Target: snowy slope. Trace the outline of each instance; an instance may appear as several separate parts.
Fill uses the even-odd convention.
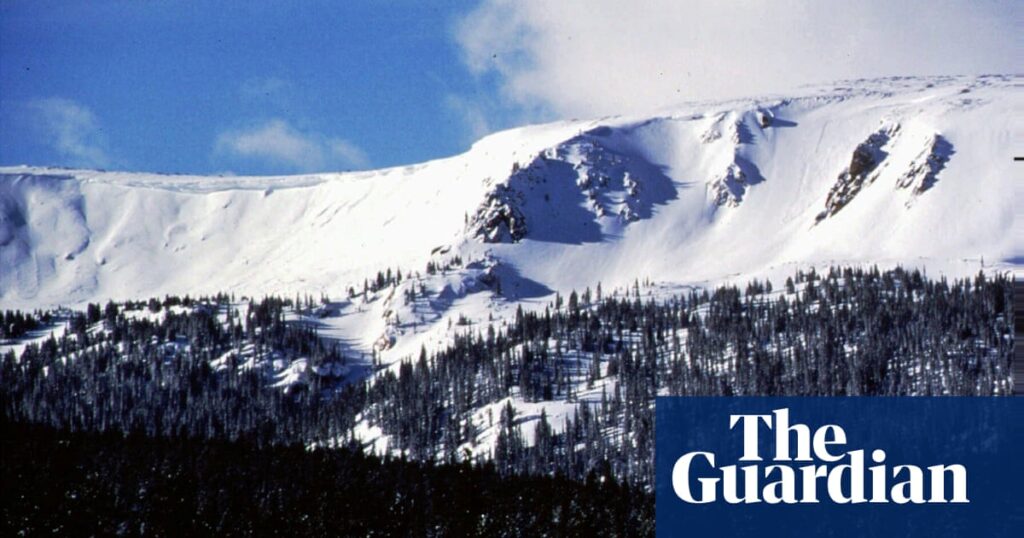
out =
[[[622,285],[637,276],[668,281],[713,279],[729,274],[748,274],[792,262],[871,261],[923,264],[955,272],[978,270],[982,256],[989,264],[1014,257],[1012,196],[1011,119],[1022,103],[1015,82],[969,81],[928,86],[920,81],[908,82],[909,88],[882,85],[887,91],[824,94],[819,97],[729,104],[703,113],[677,113],[645,122],[627,123],[607,134],[599,131],[587,139],[614,151],[664,166],[663,175],[671,179],[668,194],[653,202],[653,218],[644,218],[590,237],[580,234],[548,240],[527,236],[519,245],[493,247],[499,257],[515,258],[523,276],[562,290],[601,280]],[[840,209],[818,221],[830,193],[850,167],[857,148],[880,130],[897,130],[878,151],[880,163],[865,174],[864,186]],[[655,174],[640,177],[641,189],[664,189],[664,177]],[[742,174],[743,178],[720,205],[718,185]],[[769,126],[762,128],[756,117],[768,110],[775,117]],[[958,267],[968,257],[970,267]]]
[[[452,240],[462,227],[465,214],[484,194],[481,178],[506,171],[518,148],[549,145],[564,137],[565,128],[552,126],[530,131],[530,139],[521,139],[520,133],[503,134],[478,144],[468,156],[373,172],[285,177],[199,177],[27,168],[0,168],[0,300],[11,306],[74,304],[97,299],[147,296],[169,292],[188,293],[221,290],[267,293],[340,289],[389,266],[422,266],[433,246]]]
[[[1022,254],[1013,237],[1013,153],[1021,138],[1010,120],[1021,110],[1020,77],[903,78],[852,82],[804,91],[803,95],[684,105],[649,116],[566,122],[521,128],[488,136],[462,155],[418,165],[369,172],[281,177],[198,177],[15,167],[0,168],[0,305],[6,308],[30,308],[177,293],[326,293],[338,298],[384,268],[423,272],[426,262],[444,263],[459,255],[465,267],[446,277],[460,282],[423,281],[449,297],[420,309],[424,322],[446,322],[473,291],[497,292],[507,300],[540,299],[554,292],[603,284],[607,287],[627,285],[637,277],[682,284],[790,272],[795,265],[868,262],[920,265],[951,274],[975,273],[982,265],[1010,267]],[[350,310],[374,310],[374,321],[345,322],[377,339],[387,308],[349,305]]]
[[[517,308],[545,308],[557,293],[601,285],[606,295],[623,292],[640,279],[644,297],[670,297],[696,286],[769,277],[777,286],[800,267],[869,264],[925,267],[928,273],[952,276],[1020,268],[1024,254],[1015,234],[1013,155],[1021,155],[1021,133],[1012,120],[1021,108],[1021,77],[872,79],[807,90],[800,95],[688,104],[641,116],[565,122],[520,128],[486,137],[464,154],[419,165],[369,172],[278,177],[200,177],[16,167],[0,168],[0,308],[30,309],[177,294],[330,295],[331,301],[314,312],[290,314],[317,324],[320,335],[340,343],[349,361],[342,377],[358,380],[399,366],[400,360],[449,342],[454,333],[479,330],[513,316]],[[576,407],[565,399],[533,403],[514,395],[475,410],[472,419],[480,433],[475,443],[460,447],[476,455],[490,454],[496,439],[494,419],[509,400],[522,418],[527,443],[542,408],[557,432]],[[303,382],[314,373],[305,358],[265,365],[279,388]],[[597,402],[615,387],[616,377],[604,375],[591,387],[582,373],[574,380],[579,401]],[[366,417],[357,426],[355,436],[381,453],[393,449],[392,440]],[[404,280],[364,293],[363,282],[388,269],[402,271]]]

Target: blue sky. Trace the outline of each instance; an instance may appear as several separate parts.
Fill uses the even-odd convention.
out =
[[[493,124],[482,125],[465,106],[475,96],[493,93],[493,77],[472,76],[464,65],[451,30],[460,11],[427,2],[41,2],[36,0],[0,3],[0,164],[51,164],[184,173],[270,173],[374,167],[422,161],[459,152]],[[501,125],[501,111],[491,111],[490,123]]]
[[[204,2],[0,0],[0,165],[53,165],[181,173],[267,174],[370,168],[412,163],[459,153],[480,136],[500,128],[549,119],[639,112],[682,101],[784,91],[805,84],[855,77],[1015,72],[1022,48],[1016,25],[1021,19],[1021,2],[993,0],[865,0],[861,1],[651,0],[639,4],[609,0],[481,0],[473,2],[370,1]]]

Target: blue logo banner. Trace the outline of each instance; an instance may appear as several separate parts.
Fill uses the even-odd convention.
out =
[[[656,528],[658,536],[797,536],[854,537],[877,536],[1019,536],[1024,528],[1024,464],[1024,398],[924,397],[885,398],[881,397],[658,397],[656,404]]]

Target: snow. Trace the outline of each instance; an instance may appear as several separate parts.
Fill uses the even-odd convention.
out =
[[[1020,107],[1019,76],[861,81],[855,86],[813,90],[803,97],[759,99],[692,105],[652,118],[617,118],[526,127],[486,137],[464,155],[412,166],[368,172],[277,177],[199,177],[14,167],[0,168],[0,301],[5,307],[32,308],[179,293],[327,293],[336,297],[387,267],[421,271],[435,247],[449,246],[469,261],[491,255],[548,292],[595,284],[624,285],[638,276],[667,281],[702,281],[792,262],[814,264],[870,260],[927,261],[952,272],[973,272],[980,265],[967,259],[1008,264],[1018,253],[1008,230],[1013,224],[1011,161],[1005,157],[1014,131],[1010,120]],[[513,163],[526,168],[542,151],[551,156],[546,184],[533,190],[521,188],[529,233],[520,244],[485,244],[467,234],[464,219],[473,214],[495,184],[509,184]],[[815,227],[813,217],[824,209],[824,198],[860,143],[884,124],[901,126],[876,177],[848,206]],[[951,153],[935,184],[908,208],[913,189],[895,189],[938,134],[951,145]],[[576,184],[597,166],[619,187],[588,193]],[[616,220],[628,202],[630,181],[639,187],[635,222]],[[732,178],[731,204],[715,204],[714,183]],[[773,117],[768,127],[761,127],[765,113]]]
[[[1013,154],[1019,133],[1011,122],[1021,108],[1021,76],[880,79],[809,89],[802,95],[697,103],[648,115],[530,126],[490,135],[461,155],[417,165],[368,172],[272,177],[206,177],[21,167],[0,168],[0,308],[30,310],[187,294],[234,293],[238,296],[331,297],[313,312],[288,312],[290,321],[315,324],[319,334],[337,344],[348,362],[311,366],[306,358],[270,357],[258,364],[252,347],[233,350],[212,362],[218,369],[234,354],[243,367],[265,369],[272,385],[284,391],[314,375],[347,380],[370,379],[426,349],[440,349],[458,333],[499,328],[521,307],[530,311],[551,306],[555,293],[602,286],[605,297],[626,292],[639,279],[644,297],[669,298],[696,288],[770,278],[778,295],[786,278],[800,269],[833,265],[922,267],[931,276],[966,276],[980,271],[1020,271],[1024,261],[1014,201]],[[575,400],[527,401],[516,394],[473,411],[478,438],[457,450],[486,458],[493,451],[502,407],[511,402],[527,445],[543,409],[554,432],[560,432],[580,401],[596,405],[614,390],[615,378],[604,376],[588,387],[585,356],[575,381]],[[819,221],[830,192],[850,169],[855,150],[881,131],[870,149],[873,165],[840,208]],[[379,427],[363,417],[352,434],[373,452],[385,453],[395,446]],[[403,282],[363,294],[363,281],[387,269],[402,270]],[[0,353],[65,332],[65,320],[16,342],[0,343]],[[141,309],[125,314],[159,321],[167,314]],[[442,268],[427,275],[428,261]]]
[[[349,361],[344,374],[358,380],[372,374],[375,353],[382,368],[395,367],[401,359],[445,345],[457,331],[482,331],[511,317],[517,308],[545,308],[556,293],[603,285],[606,295],[639,279],[655,282],[654,292],[769,278],[778,286],[799,268],[835,265],[923,266],[931,276],[1019,269],[1024,256],[1016,240],[1012,151],[1018,131],[1011,121],[1022,107],[1019,76],[878,79],[811,88],[797,95],[696,103],[639,116],[560,122],[514,129],[485,137],[464,154],[416,165],[364,172],[272,177],[208,177],[23,167],[0,168],[0,308],[29,310],[177,294],[295,295],[330,296],[322,317],[311,316],[321,335],[338,343]],[[880,160],[856,193],[839,211],[818,222],[831,189],[850,166],[854,150],[874,133],[899,126],[874,155]],[[401,284],[362,295],[363,281],[389,268],[408,276]],[[275,367],[281,387],[296,383],[309,374],[304,361]],[[513,214],[525,219],[525,233],[517,242],[503,219]],[[463,261],[433,275],[425,274],[427,261],[444,266],[458,257]],[[424,290],[410,305],[403,299],[412,285]],[[540,411],[516,401],[525,417]],[[553,426],[561,425],[557,410],[548,410]]]
[[[32,344],[40,345],[52,336],[55,339],[59,339],[67,332],[70,322],[64,318],[58,318],[51,324],[30,332],[18,339],[0,339],[0,356],[5,355],[13,350],[15,357],[20,357],[26,347]]]
[[[331,291],[334,295],[387,267],[423,268],[433,247],[453,240],[463,226],[464,215],[483,195],[487,186],[480,179],[505,172],[517,153],[558,141],[558,127],[539,128],[537,137],[520,138],[512,131],[481,142],[467,155],[408,167],[361,173],[258,178],[173,176],[17,167],[0,169],[0,300],[5,307],[23,308],[158,296],[168,293],[212,293],[224,291],[260,296],[264,294]]]

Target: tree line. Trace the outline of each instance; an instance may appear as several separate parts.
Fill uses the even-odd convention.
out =
[[[625,294],[573,293],[540,311],[518,310],[513,320],[468,326],[443,349],[419,354],[362,382],[311,373],[285,391],[271,386],[274,359],[306,358],[312,368],[349,361],[334,344],[318,336],[315,323],[291,323],[284,314],[301,305],[275,296],[236,302],[228,295],[140,303],[93,305],[71,317],[67,333],[0,357],[0,391],[6,419],[80,432],[133,432],[153,436],[242,441],[258,446],[319,443],[359,449],[353,426],[361,419],[381,428],[397,451],[412,461],[492,465],[499,474],[561,476],[571,480],[620,481],[649,492],[653,479],[653,403],[656,395],[1007,395],[1012,341],[1011,283],[1005,276],[980,274],[972,279],[930,279],[917,270],[833,268],[825,273],[797,272],[778,291],[767,281],[691,292],[657,300],[643,294],[639,283]],[[574,406],[562,429],[555,429],[545,411],[538,418],[517,416],[513,400]],[[487,429],[498,432],[493,451],[477,448]],[[160,316],[136,315],[144,303],[149,311],[163,310]]]
[[[653,536],[653,503],[650,497],[625,485],[592,480],[580,483],[563,477],[507,477],[488,466],[424,464],[401,459],[372,457],[353,450],[309,451],[298,445],[259,447],[249,442],[130,434],[77,432],[3,420],[0,508],[4,536],[55,534],[188,536],[201,535],[399,536]]]

